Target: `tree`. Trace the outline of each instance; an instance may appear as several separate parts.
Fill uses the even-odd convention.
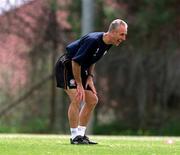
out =
[[[7,13],[3,15],[3,23],[5,23],[1,25],[1,35],[7,35],[7,39],[11,34],[15,39],[17,38],[21,40],[21,44],[25,44],[26,48],[22,51],[26,53],[26,57],[22,57],[22,59],[25,59],[28,64],[27,68],[24,68],[27,72],[28,75],[26,83],[24,84],[20,94],[16,93],[15,96],[19,96],[19,98],[10,104],[3,113],[7,112],[7,108],[14,108],[15,104],[24,103],[17,107],[21,110],[19,110],[19,115],[15,118],[17,108],[13,111],[14,119],[16,119],[20,127],[19,131],[38,132],[44,132],[50,130],[55,130],[55,119],[57,111],[55,111],[57,101],[56,97],[55,88],[54,78],[52,78],[54,65],[58,50],[62,51],[65,41],[67,41],[67,37],[64,34],[70,27],[66,21],[65,15],[60,21],[59,19],[64,12],[59,12],[58,4],[59,7],[59,3],[55,1],[50,1],[50,3],[40,0],[37,1],[32,1],[22,7],[18,8]],[[49,105],[51,105],[51,111],[49,111]],[[32,12],[32,10],[37,10],[36,12]],[[10,90],[8,94],[11,94]],[[49,115],[49,121],[47,120]]]

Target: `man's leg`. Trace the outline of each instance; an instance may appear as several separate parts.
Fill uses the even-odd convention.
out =
[[[81,102],[77,97],[77,93],[76,89],[67,89],[69,90],[65,90],[68,95],[70,99],[70,103],[68,111],[68,117],[70,126],[71,136],[71,140],[70,138],[71,144],[89,144],[87,140],[83,139],[83,136],[80,136],[78,130],[79,117],[80,103]]]
[[[92,112],[94,109],[98,101],[98,99],[97,95],[93,94],[93,92],[89,90],[85,90],[85,102],[80,112],[79,117],[79,125],[82,126],[87,126],[89,120]]]
[[[80,112],[79,117],[79,128],[78,126],[79,133],[82,137],[83,136],[85,135],[85,131],[91,115],[98,101],[97,95],[93,94],[93,92],[89,90],[85,90],[85,102]]]
[[[68,116],[69,122],[71,133],[71,138],[74,139],[78,134],[78,130],[79,116],[80,102],[81,101],[77,100],[76,95],[76,89],[67,89],[69,90],[65,90],[68,95],[70,100],[70,104],[68,110]]]
[[[92,91],[90,91],[86,90],[85,93],[85,102],[80,112],[79,119],[79,124],[78,129],[79,135],[83,136],[86,141],[88,141],[89,144],[97,144],[96,142],[90,141],[88,137],[86,136],[85,135],[86,127],[89,121],[91,115],[98,101],[98,99],[97,95],[93,94]]]
[[[77,99],[76,94],[76,89],[69,89],[67,90],[66,91],[66,92],[68,95],[70,99],[70,103],[68,111],[68,115],[69,123],[71,128],[76,128],[78,126],[79,120],[79,115],[80,103],[81,101]]]

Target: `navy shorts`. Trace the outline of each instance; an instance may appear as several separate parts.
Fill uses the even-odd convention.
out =
[[[58,60],[55,65],[55,75],[56,79],[57,87],[65,89],[76,89],[76,85],[77,86],[73,75],[72,68],[72,64],[71,60],[68,59],[66,55],[62,55],[64,56],[61,56]],[[81,69],[81,76],[82,82],[84,89],[88,90],[92,90],[89,87],[85,88],[86,82],[88,77],[88,73],[87,70],[85,70]]]

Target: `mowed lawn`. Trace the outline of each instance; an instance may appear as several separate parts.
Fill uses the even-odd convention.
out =
[[[35,135],[13,134],[0,134],[0,155],[180,155],[180,137],[148,137],[114,136],[90,136],[92,140],[96,141],[100,144],[96,145],[69,145],[69,136],[63,135]]]

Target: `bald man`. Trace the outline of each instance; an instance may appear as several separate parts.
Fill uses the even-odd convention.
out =
[[[112,45],[118,46],[122,42],[126,40],[128,26],[126,22],[120,19],[115,19],[117,20],[112,21],[107,32],[94,32],[90,33],[75,41],[69,44],[66,48],[67,52],[62,56],[58,60],[55,67],[56,75],[57,87],[63,88],[69,97],[70,103],[68,111],[68,116],[71,134],[70,143],[73,144],[97,144],[96,142],[90,141],[88,137],[85,134],[86,128],[93,110],[98,102],[97,92],[93,81],[95,64],[102,56],[106,54],[108,50],[112,47]],[[81,109],[80,107],[80,103],[84,103]]]

